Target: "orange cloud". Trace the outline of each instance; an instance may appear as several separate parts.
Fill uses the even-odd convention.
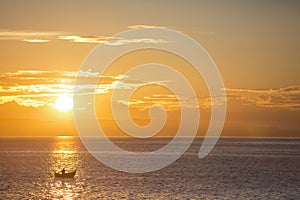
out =
[[[227,101],[234,101],[238,104],[250,105],[254,105],[258,107],[273,108],[279,108],[296,110],[300,109],[300,86],[288,86],[288,87],[273,89],[242,89],[228,88],[226,89],[227,97]],[[152,105],[159,104],[165,107],[166,110],[177,110],[181,109],[177,103],[177,97],[173,95],[155,95],[151,96],[146,96],[140,99],[125,99],[118,102],[125,105],[129,105],[133,108],[140,110],[144,110],[149,109]],[[211,98],[203,96],[196,100],[188,99],[178,99],[183,102],[182,106],[188,108],[198,108],[198,104],[200,108],[211,108]],[[220,98],[220,103],[225,99]],[[218,98],[216,102],[218,105]]]
[[[63,93],[66,94],[73,94],[74,90],[74,86],[76,78],[80,78],[86,80],[86,84],[79,86],[81,96],[83,95],[89,94],[91,88],[97,87],[93,94],[104,94],[115,89],[126,89],[134,87],[138,87],[138,83],[131,83],[125,84],[122,80],[128,78],[124,75],[110,76],[102,76],[101,78],[104,80],[105,84],[96,85],[89,85],[90,79],[98,79],[100,75],[98,72],[82,71],[78,74],[77,72],[59,71],[50,71],[28,70],[20,70],[16,72],[8,72],[0,75],[0,104],[3,104],[14,101],[23,106],[30,106],[34,107],[47,106],[52,106],[57,96]],[[122,87],[117,87],[119,82]]]
[[[96,86],[88,84],[92,78],[96,80],[101,76],[98,72],[86,71],[80,71],[80,73],[67,71],[52,71],[30,70],[21,70],[14,72],[8,72],[0,75],[0,104],[4,104],[13,101],[17,102],[19,105],[36,107],[45,106],[51,106],[58,95],[62,93],[73,94],[75,81],[77,77],[87,83],[78,87],[81,95],[91,94],[91,89],[96,87],[92,94],[105,94],[114,90],[130,90],[139,88],[148,84],[156,84],[168,86],[173,81],[167,80],[164,82],[145,82],[141,80],[133,80],[128,76],[124,75],[112,76],[102,76],[103,83]],[[294,109],[300,109],[300,86],[295,86],[273,89],[246,89],[226,88],[227,97],[227,101],[233,101],[240,104],[250,104],[259,107]],[[187,97],[184,99],[179,99],[176,96],[168,94],[154,94],[139,98],[125,99],[120,99],[118,103],[125,105],[129,105],[138,110],[146,110],[156,103],[164,106],[166,110],[179,110],[180,108],[177,100],[181,101],[183,107],[190,108],[211,108],[211,100],[209,96],[198,97],[198,99],[191,99]]]
[[[105,43],[106,41],[114,39],[113,37],[97,36],[88,36],[72,35],[67,35],[63,36],[59,36],[59,39],[63,40],[72,41],[70,42],[85,43]]]
[[[12,31],[0,30],[0,40],[17,40],[27,42],[47,42],[50,40],[55,39],[60,35],[66,34],[67,33],[59,32],[48,32],[30,31],[24,31],[20,30]]]
[[[62,32],[45,32],[23,31],[1,31],[0,29],[0,40],[14,40],[26,42],[31,43],[42,43],[49,42],[55,40],[60,40],[72,42],[77,43],[92,43],[110,45],[114,45],[114,46],[127,44],[130,43],[166,43],[166,41],[161,39],[162,40],[147,38],[139,38],[131,39],[111,37],[95,35],[87,35],[69,34]]]
[[[227,95],[228,100],[234,100],[239,101],[245,104],[253,104],[260,107],[277,108],[300,109],[300,86],[295,85],[297,86],[290,86],[282,88],[270,89],[238,89],[228,88],[226,89]]]
[[[166,28],[168,27],[160,26],[147,25],[143,25],[142,24],[138,25],[132,25],[127,27],[131,29],[142,28],[149,28],[147,29],[156,28]]]
[[[49,40],[43,39],[23,39],[22,41],[26,42],[35,43],[42,43],[49,42]]]
[[[160,40],[148,38],[143,38],[129,39],[112,37],[98,36],[89,36],[71,35],[67,35],[65,36],[59,36],[59,39],[77,43],[96,43],[100,44],[111,45],[115,46],[122,45],[130,43],[166,43],[166,41],[164,40]]]

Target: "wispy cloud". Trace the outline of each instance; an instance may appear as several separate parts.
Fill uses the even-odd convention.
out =
[[[281,88],[273,89],[246,89],[228,88],[226,89],[227,97],[227,102],[232,102],[236,105],[250,105],[263,108],[281,109],[300,110],[300,86],[295,86],[290,86]],[[148,109],[155,104],[159,104],[163,106],[166,110],[177,110],[181,109],[179,102],[180,100],[182,103],[181,107],[192,108],[210,108],[212,105],[211,98],[208,96],[203,96],[199,97],[195,100],[187,98],[185,99],[180,99],[173,95],[168,95],[163,94],[159,95],[146,96],[138,99],[128,99],[120,100],[119,103],[130,106],[135,109],[144,110]],[[218,104],[218,97],[215,103]],[[224,100],[222,97],[220,103]]]
[[[137,99],[133,98],[131,99],[127,99],[119,100],[118,103],[125,105],[138,110],[147,110],[154,105],[159,105],[163,106],[165,110],[169,111],[174,110],[178,110],[180,107],[178,100],[176,97],[177,96],[172,95],[160,94],[162,95],[157,95],[147,96]]]
[[[141,98],[137,99],[131,98],[133,99],[127,99],[121,100],[117,103],[119,103],[130,106],[135,109],[142,110],[146,110],[153,106],[154,105],[159,105],[163,106],[166,111],[179,110],[183,108],[210,108],[211,104],[210,98],[208,97],[200,97],[197,99],[192,99],[187,97],[185,98],[180,98],[175,95],[171,94],[156,94],[149,96],[145,96]]]
[[[75,82],[76,78],[80,78],[82,83],[78,91],[80,95],[93,94],[105,94],[114,90],[132,90],[150,84],[157,84],[167,86],[174,83],[169,80],[162,82],[145,82],[141,80],[132,79],[128,76],[122,74],[115,76],[101,76],[101,84],[93,85],[89,84],[92,78],[96,82],[100,76],[99,72],[87,71],[74,72],[68,71],[18,70],[20,71],[10,72],[0,74],[0,104],[2,104],[13,101],[17,102],[19,105],[36,107],[53,105],[57,96],[61,94],[73,94]],[[267,108],[300,109],[300,85],[295,85],[281,88],[269,89],[250,89],[226,88],[227,97],[227,101],[242,105],[249,105]],[[119,99],[117,103],[132,107],[141,110],[146,110],[156,103],[164,106],[166,110],[176,110],[180,109],[179,101],[182,102],[182,106],[188,108],[198,108],[198,104],[202,108],[211,108],[211,100],[209,96],[204,96],[193,99],[187,97],[180,99],[174,95],[161,93],[161,94],[146,95],[139,98],[123,99]],[[97,88],[94,90],[90,89]]]
[[[85,36],[75,35],[71,35],[69,36],[60,36],[59,39],[77,43],[99,43],[107,45],[111,45],[115,46],[122,45],[130,43],[166,43],[166,41],[161,39],[157,40],[158,39],[144,38],[129,39],[112,37],[98,36]]]
[[[20,30],[14,31],[0,30],[0,40],[17,40],[27,42],[47,42],[52,39],[54,39],[61,35],[65,34],[67,33],[59,32],[46,32],[24,31]]]
[[[63,40],[72,41],[70,42],[85,43],[104,43],[110,40],[112,40],[117,39],[112,37],[98,36],[92,36],[70,35],[65,35],[63,36],[59,36],[59,39]]]
[[[49,42],[49,40],[41,39],[24,39],[21,41],[32,43],[42,43]]]
[[[45,32],[23,31],[0,31],[0,40],[13,40],[26,42],[31,43],[43,43],[50,42],[54,40],[66,41],[70,42],[79,43],[92,43],[118,46],[119,45],[123,45],[131,43],[166,43],[166,41],[161,39],[143,38],[122,38],[112,37],[97,35],[88,35],[70,34],[62,32]]]
[[[4,104],[13,101],[17,102],[19,105],[36,107],[53,105],[57,96],[61,94],[73,94],[75,82],[76,78],[80,78],[82,83],[80,86],[79,94],[86,95],[91,91],[91,88],[97,88],[91,93],[96,94],[104,94],[114,89],[127,89],[138,86],[138,83],[134,84],[126,84],[122,81],[128,77],[123,75],[111,76],[101,76],[104,83],[97,85],[90,85],[89,82],[94,78],[96,82],[100,75],[98,72],[84,71],[80,71],[80,73],[67,71],[52,71],[30,70],[21,70],[14,72],[8,72],[0,75],[0,104]],[[117,86],[121,83],[122,88]]]
[[[131,29],[144,28],[152,29],[155,28],[167,28],[169,27],[161,26],[147,25],[140,24],[138,25],[132,25],[127,27]]]
[[[56,36],[64,34],[65,33],[59,32],[41,32],[25,31],[0,31],[0,37],[3,38],[12,38],[29,37],[36,37],[40,36],[41,37]]]
[[[233,100],[238,101],[245,104],[250,104],[255,105],[260,107],[275,108],[300,109],[300,86],[296,85],[294,86],[290,86],[281,88],[269,89],[242,89],[228,88],[226,89],[227,93],[227,99],[229,100]]]

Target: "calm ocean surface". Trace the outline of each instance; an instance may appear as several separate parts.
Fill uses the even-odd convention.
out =
[[[300,199],[300,139],[257,138],[237,139],[232,138],[220,139],[211,153],[206,158],[199,160],[197,154],[201,144],[201,139],[196,139],[188,151],[178,160],[171,165],[161,170],[144,174],[130,174],[110,169],[91,156],[77,138],[0,138],[0,199],[138,199]],[[148,140],[122,139],[113,139],[116,144],[123,148],[134,151],[153,150],[159,148],[170,140],[164,138]],[[68,170],[77,169],[76,176],[72,180],[54,179],[54,172],[63,168],[64,167]]]

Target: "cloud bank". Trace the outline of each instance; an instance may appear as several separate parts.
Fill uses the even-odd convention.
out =
[[[228,88],[226,89],[227,95],[227,99],[229,100],[233,100],[238,101],[244,104],[250,104],[255,105],[259,107],[274,108],[300,109],[300,86],[298,85],[293,85],[295,86],[290,86],[281,88],[261,89],[240,89]]]
[[[31,43],[43,43],[50,42],[55,40],[60,41],[65,41],[77,43],[84,43],[112,45],[114,46],[123,45],[130,43],[166,43],[166,41],[161,39],[141,38],[137,38],[131,39],[111,37],[95,35],[88,35],[72,34],[61,32],[41,32],[19,31],[0,31],[0,40],[4,40],[19,41]]]
[[[14,101],[22,106],[40,107],[43,106],[53,106],[54,103],[57,96],[61,94],[73,94],[75,81],[77,77],[81,79],[88,84],[81,85],[79,94],[87,95],[91,88],[97,87],[93,94],[104,94],[116,88],[118,84],[128,77],[122,75],[114,76],[102,76],[101,79],[105,83],[100,85],[89,85],[88,83],[93,79],[98,80],[99,76],[99,73],[90,71],[80,72],[79,76],[77,72],[63,71],[51,71],[29,70],[20,70],[15,72],[8,72],[0,75],[0,104],[3,104]],[[128,84],[123,86],[123,89],[134,87],[136,87],[140,84],[134,83],[136,84]]]
[[[96,85],[88,85],[91,79],[98,80],[100,75],[98,72],[86,71],[80,73],[69,71],[23,70],[12,72],[7,72],[0,75],[0,104],[4,104],[13,101],[17,102],[20,106],[30,106],[34,107],[47,106],[52,106],[57,96],[61,94],[73,94],[76,77],[81,78],[86,84],[81,85],[79,93],[83,95],[90,93],[91,88],[97,87],[93,94],[105,94],[116,89],[121,90],[136,89],[147,84],[159,84],[167,86],[173,82],[170,80],[158,83],[150,83],[139,80],[133,80],[129,77],[121,74],[116,76],[102,76],[101,80],[103,84]],[[265,108],[276,108],[296,110],[300,110],[300,85],[296,85],[281,88],[265,89],[250,89],[226,88],[227,97],[227,101],[242,105],[252,105]],[[171,94],[155,94],[151,95],[146,95],[137,99],[120,99],[117,103],[135,108],[141,110],[146,110],[156,103],[164,106],[166,110],[176,110],[180,109],[178,101],[183,102],[184,107],[191,108],[197,108],[197,100],[201,108],[210,108],[211,104],[210,97],[206,96],[198,97],[198,99],[188,99],[190,98],[181,99]]]

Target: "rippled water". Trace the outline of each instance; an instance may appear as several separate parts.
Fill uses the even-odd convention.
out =
[[[106,199],[199,199],[203,198],[210,199],[300,199],[300,139],[221,139],[211,153],[203,159],[198,159],[197,154],[202,141],[198,138],[190,148],[181,158],[171,165],[161,170],[144,174],[129,174],[111,169],[100,163],[88,153],[77,138],[0,138],[0,199]],[[166,143],[169,139],[135,140],[118,138],[113,140],[118,146],[134,151],[141,151],[157,149]],[[54,178],[54,172],[64,167],[68,170],[78,169],[74,179],[65,180]]]

